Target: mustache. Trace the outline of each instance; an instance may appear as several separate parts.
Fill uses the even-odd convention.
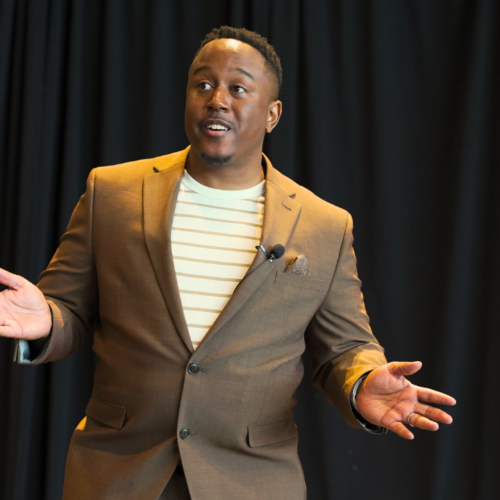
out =
[[[234,123],[231,121],[227,119],[227,117],[218,113],[214,113],[214,114],[207,115],[207,116],[203,118],[202,123],[208,120],[220,120],[228,124],[232,128],[234,128]]]

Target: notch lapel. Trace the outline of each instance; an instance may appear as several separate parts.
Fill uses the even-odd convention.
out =
[[[144,228],[147,249],[164,299],[173,322],[180,336],[191,353],[194,351],[186,322],[177,281],[171,246],[171,231],[177,198],[188,150],[185,150],[184,158],[168,167],[154,166],[158,172],[144,178],[143,191]]]
[[[287,244],[300,215],[301,205],[280,187],[282,175],[273,168],[268,159],[264,156],[267,163],[266,188],[265,194],[263,230],[261,239],[261,243],[268,252],[277,244],[281,244],[286,248]],[[275,261],[266,263],[256,270],[255,269],[267,260],[262,251],[258,251],[243,280],[234,292],[232,296],[205,336],[197,350],[201,349],[207,339],[216,333],[242,306],[258,288],[275,267]],[[254,270],[256,271],[249,275]]]

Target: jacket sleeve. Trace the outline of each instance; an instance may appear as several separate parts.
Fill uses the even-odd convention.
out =
[[[88,176],[86,191],[79,201],[72,215],[67,230],[61,239],[61,243],[47,268],[41,275],[37,286],[44,294],[52,313],[53,321],[51,335],[38,357],[29,363],[34,365],[57,360],[70,356],[80,349],[85,335],[92,333],[94,325],[98,317],[98,295],[97,278],[92,246],[92,226],[95,180],[95,169]],[[24,346],[17,342],[15,360],[21,363],[28,361],[22,351]]]
[[[363,374],[387,363],[383,349],[372,333],[361,290],[361,283],[357,274],[355,254],[353,248],[352,217],[347,213],[346,227],[335,270],[330,286],[324,301],[311,321],[306,331],[306,344],[311,356],[313,368],[312,382],[324,392],[327,400],[337,406],[346,422],[353,427],[362,428],[353,411],[350,398],[354,384]]]

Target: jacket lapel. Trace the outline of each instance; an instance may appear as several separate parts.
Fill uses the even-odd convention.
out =
[[[178,192],[189,148],[180,154],[167,156],[155,163],[155,173],[144,178],[143,193],[144,226],[146,245],[163,296],[176,329],[190,352],[194,351],[184,314],[176,276],[171,246],[171,231]]]
[[[273,168],[269,160],[264,156],[267,166],[263,229],[261,243],[268,252],[277,244],[283,245],[285,249],[299,217],[301,205],[289,196],[295,193],[287,193],[286,178]],[[236,289],[228,302],[204,338],[198,349],[202,348],[208,338],[217,332],[242,306],[245,302],[258,288],[276,266],[269,262],[256,269],[260,265],[264,263],[267,259],[262,251],[258,251],[246,274],[246,277]],[[254,270],[256,271],[249,275]]]

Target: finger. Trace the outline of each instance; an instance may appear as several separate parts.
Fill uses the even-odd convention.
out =
[[[408,423],[414,427],[430,431],[438,431],[439,427],[438,423],[431,420],[423,416],[416,413],[413,413],[409,419]]]
[[[23,284],[24,280],[22,277],[9,272],[1,268],[0,269],[0,283],[10,288],[14,289],[18,289]]]
[[[456,404],[456,400],[452,397],[448,395],[431,389],[419,387],[417,385],[417,394],[419,401],[429,403],[447,405],[452,406]]]
[[[0,337],[15,338],[17,338],[17,335],[12,327],[8,326],[0,326]]]
[[[422,364],[419,360],[414,362],[395,362],[389,363],[388,368],[391,373],[397,376],[406,376],[411,375],[415,373],[421,369]]]
[[[448,414],[440,409],[425,405],[417,404],[415,407],[414,412],[420,415],[422,415],[433,421],[440,422],[446,424],[451,424],[453,421],[452,417]]]
[[[8,318],[0,319],[0,336],[3,337],[14,338],[18,338],[20,333],[17,323]]]
[[[393,421],[395,422],[391,423],[388,429],[405,439],[410,440],[414,439],[414,436],[412,432],[404,425],[400,422]]]

